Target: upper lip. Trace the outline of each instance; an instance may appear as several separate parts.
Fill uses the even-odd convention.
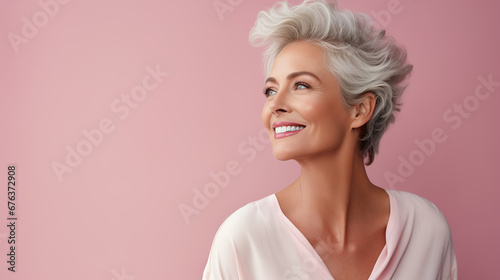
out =
[[[283,121],[278,121],[280,122],[275,122],[272,124],[272,128],[275,129],[276,127],[287,126],[304,126],[305,128],[305,125],[299,123]]]

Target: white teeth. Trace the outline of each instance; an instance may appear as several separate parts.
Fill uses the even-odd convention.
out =
[[[295,131],[300,130],[304,128],[304,126],[282,126],[280,127],[276,127],[275,130],[276,133],[282,133],[291,131]]]

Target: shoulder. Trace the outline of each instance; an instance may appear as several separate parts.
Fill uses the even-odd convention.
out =
[[[269,218],[268,216],[272,213],[271,209],[272,197],[271,195],[249,203],[238,209],[225,219],[219,228],[216,234],[216,238],[223,238],[227,240],[242,241],[241,239],[247,239],[259,233],[264,229]]]
[[[248,262],[247,258],[251,257],[255,253],[255,248],[261,248],[267,244],[260,244],[267,241],[267,219],[265,216],[270,214],[269,207],[273,197],[269,196],[256,201],[251,202],[240,208],[227,217],[220,226],[215,235],[205,269],[203,279],[237,279],[246,272],[242,271],[247,266],[243,265]]]
[[[437,213],[441,213],[439,209],[431,201],[416,194],[404,191],[396,190],[386,190],[390,195],[396,199],[399,207],[403,207],[407,209],[418,210],[426,212]]]
[[[211,251],[227,254],[229,252],[240,254],[245,254],[253,248],[257,244],[267,239],[269,223],[272,223],[272,194],[256,201],[251,202],[240,208],[227,217],[216,232],[212,246]]]
[[[402,221],[412,228],[415,231],[419,232],[423,235],[431,236],[435,239],[440,237],[443,241],[451,239],[451,231],[448,223],[443,213],[440,211],[436,205],[427,199],[413,193],[395,190],[388,190],[388,193],[396,200],[398,212]]]
[[[457,265],[451,231],[448,223],[445,217],[435,204],[424,198],[416,194],[403,191],[387,190],[395,207],[396,224],[396,247],[400,248],[404,253],[400,261],[401,279],[406,279],[409,270],[416,268],[415,275],[420,275],[418,279],[457,279]],[[426,267],[426,270],[421,270],[420,267]]]

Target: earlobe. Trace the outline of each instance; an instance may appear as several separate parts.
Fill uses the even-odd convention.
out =
[[[368,92],[363,95],[363,99],[361,103],[360,103],[353,108],[354,112],[352,126],[352,128],[358,128],[362,126],[368,122],[371,118],[373,114],[376,103],[376,97],[374,93]]]

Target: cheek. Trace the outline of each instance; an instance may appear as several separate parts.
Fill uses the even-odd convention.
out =
[[[272,115],[272,112],[271,114],[267,101],[263,107],[263,109],[261,115],[262,120],[263,124],[266,129],[267,130],[269,139],[272,145],[274,146],[274,138],[273,136],[274,132],[271,128],[270,120]]]
[[[267,128],[267,125],[268,121],[267,123],[268,118],[269,118],[267,113],[268,109],[267,106],[267,102],[263,107],[261,114],[261,118],[265,127]]]
[[[272,113],[271,114],[267,101],[263,107],[262,114],[261,112],[261,117],[263,124],[266,129],[270,130],[270,121]]]
[[[312,123],[324,122],[329,120],[332,112],[332,107],[327,104],[326,102],[322,102],[321,100],[308,100],[308,102],[304,102],[304,106],[302,106],[301,115],[307,120]]]
[[[335,106],[339,104],[337,104],[323,100],[319,100],[312,102],[308,103],[308,105],[304,107],[303,113],[305,118],[313,124],[315,132],[321,134],[325,140],[334,137],[339,137],[342,132],[346,131],[348,122],[348,115],[345,111],[343,107]]]

